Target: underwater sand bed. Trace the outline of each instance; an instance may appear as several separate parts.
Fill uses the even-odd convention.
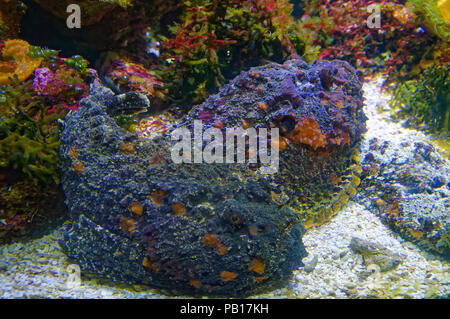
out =
[[[349,203],[333,220],[316,229],[311,229],[304,235],[303,240],[309,255],[305,260],[306,266],[296,271],[292,279],[286,287],[267,294],[253,296],[257,298],[366,298],[370,297],[409,298],[429,298],[436,297],[447,298],[450,294],[450,271],[448,262],[442,261],[404,240],[381,223],[378,217],[358,203]],[[26,243],[17,243],[0,247],[0,297],[5,298],[167,298],[165,296],[141,286],[119,286],[104,283],[92,278],[84,278],[79,288],[67,289],[67,267],[74,263],[63,254],[57,242],[63,236],[60,229],[49,235]],[[411,130],[404,129],[398,124],[384,121],[377,111],[377,105],[386,105],[389,96],[379,94],[380,79],[364,84],[367,108],[366,113],[369,118],[365,142],[376,136],[387,136],[391,140],[428,140],[424,134]],[[376,268],[366,265],[361,255],[352,251],[349,246],[353,237],[368,240],[387,248],[394,254],[400,255],[401,263],[392,270],[379,273]]]
[[[415,298],[448,297],[450,293],[450,271],[448,263],[442,261],[422,251],[415,245],[402,239],[382,224],[376,216],[357,203],[351,203],[332,220],[319,228],[310,230],[303,238],[305,246],[310,255],[306,261],[311,260],[317,257],[317,264],[313,270],[308,273],[304,268],[295,272],[294,279],[284,292],[280,291],[277,297],[302,298]],[[362,256],[353,252],[349,247],[350,242],[353,237],[364,239],[388,248],[391,252],[401,256],[402,263],[393,270],[385,272],[377,272],[374,267],[364,264]],[[272,297],[272,295],[264,295],[263,297]]]
[[[254,298],[366,298],[370,297],[413,298],[448,297],[450,293],[450,270],[448,264],[421,250],[411,243],[403,240],[381,223],[376,216],[357,203],[350,203],[336,218],[319,228],[309,230],[303,238],[305,246],[310,255],[306,258],[307,266],[312,266],[308,262],[317,256],[317,265],[307,271],[303,268],[296,271],[287,287],[266,294],[254,296]],[[142,286],[117,287],[112,284],[99,283],[94,279],[83,279],[81,287],[68,290],[66,283],[67,278],[66,269],[72,262],[60,250],[56,240],[63,234],[58,230],[51,234],[25,244],[19,243],[2,246],[0,250],[0,295],[4,298],[167,298],[154,290],[149,290]],[[349,247],[350,239],[356,237],[375,242],[402,256],[402,262],[396,269],[383,273],[371,272],[370,267],[365,266],[361,255],[354,253]]]
[[[449,261],[450,257],[449,221],[450,201],[450,186],[448,178],[450,171],[448,151],[448,141],[425,135],[423,132],[403,127],[403,122],[390,122],[390,114],[395,112],[389,108],[391,95],[381,92],[382,78],[378,77],[371,82],[365,85],[365,112],[369,117],[367,123],[368,130],[365,135],[362,145],[362,182],[359,190],[358,201],[382,219],[392,230],[415,243],[425,250],[433,252]]]

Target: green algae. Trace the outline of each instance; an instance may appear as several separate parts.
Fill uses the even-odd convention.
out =
[[[201,102],[207,95],[214,92],[225,83],[226,79],[231,79],[241,72],[243,68],[262,64],[267,60],[281,62],[290,55],[299,53],[304,58],[313,59],[315,52],[309,48],[309,44],[301,31],[299,23],[295,22],[291,15],[292,6],[286,0],[267,1],[245,1],[241,3],[233,1],[223,1],[217,2],[206,0],[196,0],[192,1],[184,1],[184,10],[180,18],[180,22],[173,25],[169,28],[173,36],[159,38],[166,50],[162,58],[168,63],[157,72],[168,90],[171,98],[182,105],[190,105]]]
[[[419,16],[426,26],[428,30],[436,35],[441,39],[448,42],[450,34],[450,24],[444,20],[435,0],[431,1],[417,0],[408,0],[407,4],[412,7],[415,13]]]
[[[393,108],[392,116],[396,119],[403,119],[407,118],[413,125],[421,127],[425,126],[427,130],[433,133],[441,133],[445,136],[448,135],[450,127],[450,88],[449,69],[448,65],[441,66],[436,65],[424,71],[417,79],[399,83],[394,92],[391,104]]]
[[[7,167],[20,171],[37,183],[40,182],[46,184],[54,182],[59,183],[58,161],[59,135],[59,126],[55,121],[61,118],[63,114],[47,114],[47,109],[42,98],[35,95],[33,91],[29,87],[31,82],[19,83],[16,78],[13,83],[1,87],[2,93],[0,100],[0,167]]]

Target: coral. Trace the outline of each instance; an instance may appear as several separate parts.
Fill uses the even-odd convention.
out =
[[[442,133],[447,137],[450,129],[450,90],[449,65],[442,66],[434,65],[419,76],[414,80],[407,81],[403,83],[399,83],[394,92],[391,102],[393,109],[393,115],[395,119],[403,118],[407,118],[409,124],[413,124],[417,126],[425,126],[425,129],[434,133]]]
[[[117,87],[118,90],[123,91],[134,91],[146,95],[152,104],[153,100],[156,104],[158,99],[163,99],[165,95],[162,88],[162,83],[156,79],[156,77],[141,65],[130,62],[126,60],[114,60],[110,65],[106,71],[106,77],[110,79]]]
[[[42,62],[42,58],[33,58],[28,56],[27,53],[31,46],[26,41],[20,40],[9,40],[5,42],[2,52],[1,50],[3,60],[7,59],[11,61],[16,67],[10,72],[4,72],[0,73],[0,85],[7,84],[11,82],[11,78],[17,77],[19,81],[24,81],[28,79],[33,73],[35,69],[39,67]]]
[[[165,114],[154,116],[150,117],[140,120],[138,124],[134,126],[135,132],[141,137],[151,139],[158,136],[163,135],[168,133],[174,122],[173,118]]]
[[[59,213],[55,213],[54,207],[62,201],[59,189],[60,172],[59,168],[60,124],[68,110],[78,110],[80,100],[88,95],[88,77],[92,77],[81,57],[73,58],[82,67],[71,69],[69,59],[59,59],[57,51],[35,47],[22,40],[7,40],[1,50],[3,60],[8,59],[0,63],[0,170],[4,171],[7,181],[11,174],[20,174],[22,182],[8,182],[2,198],[1,211],[2,217],[5,221],[0,231],[1,241],[8,241],[31,233],[54,222],[66,209],[58,206]],[[74,170],[80,174],[84,174],[84,165],[78,160],[79,150],[75,146],[71,152]],[[25,203],[19,203],[22,199]]]
[[[88,87],[80,73],[86,72],[84,67],[77,72],[68,68],[66,59],[58,59],[56,51],[31,47],[27,42],[20,40],[10,40],[5,43],[2,53],[3,58],[12,57],[17,65],[13,71],[2,74],[0,80],[2,87],[2,95],[0,101],[0,120],[2,127],[2,134],[0,142],[0,167],[10,167],[21,171],[30,178],[43,183],[53,182],[58,184],[59,178],[58,168],[59,126],[57,120],[63,118],[68,109],[76,110],[81,99],[87,96]],[[22,82],[34,75],[33,80]],[[45,67],[39,69],[41,63]]]
[[[88,86],[80,77],[74,76],[74,72],[63,69],[59,69],[55,72],[53,72],[47,68],[35,69],[35,76],[33,81],[33,85],[38,93],[40,95],[45,97],[48,104],[53,105],[63,105],[65,109],[74,110],[78,109],[79,106],[78,101],[87,96]]]

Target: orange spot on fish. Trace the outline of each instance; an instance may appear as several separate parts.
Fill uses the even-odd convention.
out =
[[[249,266],[248,269],[249,271],[253,271],[259,274],[261,274],[263,273],[265,268],[265,264],[262,259],[257,257],[258,258],[255,258],[251,261]]]
[[[239,275],[233,272],[226,271],[222,271],[220,275],[222,281],[226,282],[234,280],[234,279]]]

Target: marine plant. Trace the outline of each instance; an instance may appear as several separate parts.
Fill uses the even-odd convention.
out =
[[[244,67],[262,64],[266,58],[281,63],[288,55],[299,54],[308,57],[313,54],[307,44],[298,25],[291,16],[292,5],[286,0],[249,0],[243,1],[229,0],[225,1],[196,0],[184,2],[183,12],[179,22],[170,27],[171,36],[161,38],[162,45],[165,49],[162,53],[162,60],[168,62],[158,73],[168,89],[170,97],[178,102],[188,106],[199,102],[219,87],[224,84],[225,80],[236,76]]]
[[[436,35],[440,38],[445,41],[450,41],[450,23],[448,14],[444,7],[447,6],[446,1],[441,1],[433,0],[429,1],[417,0],[408,0],[407,4],[412,7],[414,11],[421,19],[424,23],[427,29],[428,30]]]
[[[37,221],[41,221],[50,214],[49,206],[58,192],[59,176],[58,166],[59,162],[58,152],[59,146],[59,124],[55,121],[64,115],[56,112],[49,114],[50,106],[46,106],[43,97],[35,94],[31,80],[21,83],[16,76],[10,83],[1,87],[0,106],[0,168],[2,172],[0,180],[1,184],[0,224],[0,242],[8,241],[16,237],[29,233]],[[18,180],[10,180],[13,175],[20,175]]]
[[[24,40],[9,40],[0,44],[0,184],[2,188],[0,210],[0,241],[9,240],[13,237],[28,233],[33,226],[49,217],[54,212],[50,209],[55,202],[55,194],[59,194],[60,173],[59,168],[59,136],[61,123],[68,111],[77,109],[81,99],[87,95],[89,78],[95,75],[87,67],[87,61],[77,56],[67,59],[59,58],[57,51],[31,46]]]
[[[319,59],[342,59],[361,69],[366,74],[381,70],[388,76],[388,80],[400,79],[411,77],[420,72],[424,64],[428,65],[438,59],[448,58],[448,47],[441,44],[439,38],[428,32],[425,25],[412,8],[402,0],[388,1],[384,0],[376,2],[381,11],[380,28],[369,28],[367,22],[371,14],[367,8],[375,2],[366,0],[361,1],[325,0],[307,0],[304,14],[301,19],[303,28],[309,31],[314,45],[320,46]]]
[[[62,119],[69,109],[77,109],[81,99],[87,95],[88,88],[85,76],[90,73],[87,68],[87,61],[77,56],[67,59],[58,58],[58,51],[33,47],[23,40],[10,40],[5,43],[2,52],[2,58],[7,60],[1,63],[0,76],[1,91],[0,100],[0,112],[2,132],[0,143],[0,167],[9,167],[20,171],[36,181],[47,183],[51,181],[58,183],[57,163],[59,126],[57,120]],[[33,79],[28,80],[33,74]]]
[[[7,167],[21,171],[30,178],[42,183],[59,182],[58,165],[58,153],[59,141],[58,136],[59,128],[56,120],[61,118],[64,114],[60,112],[50,111],[52,106],[46,105],[43,97],[35,94],[31,81],[20,83],[16,76],[11,84],[2,87],[2,96],[0,100],[0,123],[1,127],[0,146],[0,167]]]
[[[106,77],[111,80],[118,90],[123,92],[131,90],[146,95],[151,100],[164,97],[164,92],[161,88],[163,84],[157,80],[156,76],[150,72],[143,66],[124,59],[117,59],[112,62],[106,71]]]
[[[394,118],[407,118],[409,123],[419,126],[425,126],[426,129],[434,133],[441,133],[448,135],[450,128],[450,87],[449,68],[448,64],[443,66],[435,65],[424,72],[416,79],[397,84],[398,85],[394,92],[394,96],[391,102]]]

